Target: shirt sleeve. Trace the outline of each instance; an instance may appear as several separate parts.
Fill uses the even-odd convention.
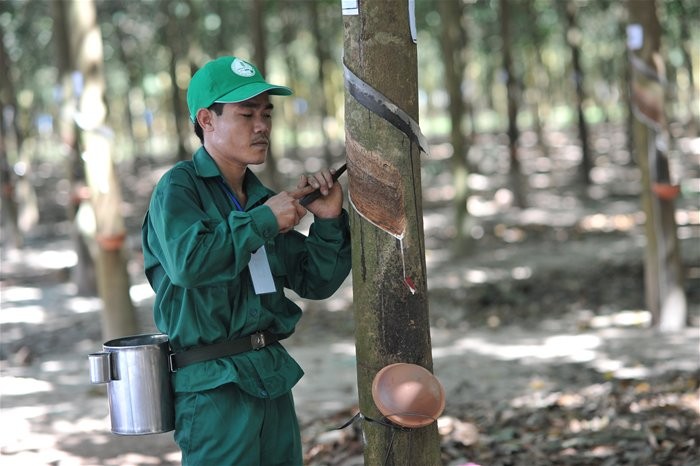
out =
[[[338,289],[350,272],[351,266],[351,247],[348,214],[344,209],[342,213],[337,219],[326,219],[316,218],[310,228],[308,237],[299,234],[295,235],[288,235],[286,247],[296,253],[286,256],[285,266],[287,273],[287,286],[303,298],[314,299],[325,299],[329,297]]]

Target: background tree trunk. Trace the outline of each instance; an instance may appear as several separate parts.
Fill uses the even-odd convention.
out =
[[[361,413],[372,419],[382,418],[372,399],[371,386],[376,373],[387,365],[399,362],[414,363],[432,370],[422,212],[420,165],[420,153],[416,145],[387,121],[366,109],[346,91],[345,100],[346,144],[349,172],[349,195],[354,208],[351,215],[353,246],[353,278],[359,401]],[[366,0],[360,3],[359,15],[344,16],[344,38],[345,64],[351,72],[417,120],[418,108],[416,47],[410,36],[408,1]],[[394,429],[365,420],[362,426],[367,444],[364,451],[365,464],[406,466],[410,464],[430,466],[440,464],[439,441],[436,424],[407,431]],[[383,223],[369,222],[367,218],[384,219]],[[403,240],[396,239],[400,234],[403,229]]]
[[[124,249],[126,231],[121,212],[122,198],[112,159],[112,139],[111,130],[105,126],[107,111],[104,101],[104,86],[102,40],[100,30],[96,20],[96,9],[93,0],[74,0],[63,3],[67,13],[64,17],[69,35],[71,57],[79,74],[81,83],[77,118],[84,147],[82,155],[95,221],[95,246],[94,250],[98,291],[103,303],[102,336],[106,340],[134,333],[137,328],[135,312],[129,293],[130,285]]]
[[[170,10],[175,4],[171,2],[164,1],[161,5],[164,16],[171,18],[165,25],[163,32],[165,39],[165,43],[169,44],[170,56],[168,70],[172,81],[171,95],[174,123],[177,139],[177,146],[176,161],[189,159],[191,155],[186,143],[193,132],[193,125],[189,118],[186,101],[186,92],[177,85],[178,61],[187,56],[186,49],[188,43],[186,40],[188,28],[182,26],[182,20]]]
[[[697,25],[697,13],[694,13],[690,8],[686,6],[684,0],[669,0],[664,3],[668,13],[675,9],[677,15],[680,27],[680,40],[678,45],[682,53],[684,65],[686,69],[688,77],[688,91],[684,98],[676,99],[676,101],[684,101],[688,103],[687,115],[687,119],[684,123],[694,128],[696,132],[700,130],[700,97],[696,83],[696,79],[694,71],[692,49],[691,30],[689,23]],[[695,57],[697,60],[697,44],[695,44]]]
[[[449,98],[449,112],[451,125],[450,140],[453,148],[452,161],[452,177],[455,190],[454,205],[456,234],[453,244],[453,250],[460,255],[471,251],[474,245],[470,234],[469,215],[467,207],[467,201],[469,196],[468,179],[469,173],[467,159],[469,148],[468,138],[464,135],[463,122],[466,112],[466,106],[463,99],[462,84],[467,63],[465,57],[467,42],[466,31],[462,26],[463,13],[461,0],[444,0],[438,3],[441,19],[441,35],[440,39],[445,69],[445,85]]]
[[[91,210],[85,187],[85,176],[84,169],[80,156],[80,147],[77,128],[74,119],[78,104],[78,97],[74,79],[76,46],[72,44],[76,33],[73,29],[70,6],[67,2],[51,2],[56,30],[56,57],[61,83],[60,115],[58,120],[59,136],[66,154],[66,168],[71,194],[67,209],[67,219],[72,222],[71,236],[77,257],[77,263],[72,272],[71,277],[81,295],[95,296],[98,290],[94,259],[90,252],[85,235],[82,232],[77,217],[78,212],[82,205],[84,213]]]
[[[0,69],[7,70],[0,75],[0,108],[4,109],[0,117],[0,225],[4,226],[11,236],[13,245],[18,248],[24,247],[24,233],[20,227],[19,216],[19,207],[16,192],[17,178],[13,168],[14,162],[19,160],[22,137],[17,124],[17,110],[16,93],[11,70],[11,63],[4,44],[4,32],[0,25]]]
[[[320,130],[322,137],[322,143],[324,159],[327,166],[330,166],[333,162],[333,156],[331,148],[330,139],[325,124],[328,114],[328,107],[325,87],[326,81],[325,64],[330,61],[326,43],[324,40],[320,30],[319,4],[314,1],[310,1],[308,6],[311,23],[311,29],[314,39],[315,52],[318,62],[317,74],[319,90],[317,95],[321,126]]]
[[[666,78],[660,50],[661,29],[656,13],[655,0],[639,0],[629,5],[630,21],[628,28],[628,49],[631,72],[630,91],[635,119],[634,126],[634,147],[642,177],[642,205],[646,218],[645,280],[647,305],[652,314],[652,321],[662,331],[676,331],[686,326],[687,306],[683,283],[680,249],[675,221],[674,190],[676,186],[670,172],[666,151],[669,145],[665,107],[665,94]]]
[[[506,83],[507,99],[507,107],[509,151],[510,168],[509,172],[510,186],[513,191],[513,202],[515,206],[522,208],[527,206],[523,176],[521,172],[520,161],[518,151],[519,131],[517,123],[518,109],[520,98],[520,90],[513,66],[512,53],[512,43],[510,19],[510,5],[508,0],[500,0],[501,33],[503,45],[503,66]]]
[[[268,79],[266,66],[267,56],[267,51],[265,21],[265,0],[253,0],[252,5],[251,32],[254,51],[254,57],[253,61],[263,76]],[[280,179],[277,167],[277,161],[274,153],[270,147],[261,176],[266,184],[274,190],[277,191],[284,189]]]
[[[584,82],[583,71],[580,61],[580,48],[583,35],[578,26],[576,20],[577,4],[574,2],[568,2],[565,4],[559,4],[564,11],[567,26],[566,31],[566,41],[569,46],[571,53],[571,71],[575,88],[579,135],[582,155],[581,164],[579,168],[580,178],[586,188],[591,185],[590,173],[592,166],[588,130],[583,107],[585,96],[583,82]]]
[[[300,145],[299,136],[301,132],[302,118],[299,111],[299,106],[295,103],[302,99],[306,98],[298,94],[300,85],[300,72],[297,57],[293,50],[294,38],[298,33],[298,26],[294,19],[298,13],[298,3],[294,0],[286,0],[282,4],[283,8],[280,16],[283,18],[284,22],[281,33],[281,45],[284,51],[284,60],[287,70],[288,85],[296,92],[292,98],[294,103],[290,106],[286,105],[282,108],[283,112],[291,112],[294,117],[284,116],[288,123],[288,128],[289,140],[285,146],[284,150],[286,155],[291,158],[296,160],[300,160]],[[303,116],[308,118],[308,112]],[[308,2],[312,5],[316,2]]]
[[[526,98],[524,99],[532,114],[532,126],[537,136],[538,145],[544,156],[549,157],[549,148],[545,136],[545,129],[543,123],[547,118],[549,111],[547,95],[550,82],[546,66],[542,57],[543,44],[546,37],[538,23],[540,11],[536,9],[535,1],[529,0],[523,5],[525,10],[524,14],[528,22],[533,26],[527,30],[532,47],[529,47],[529,59],[525,60],[528,64],[528,71],[525,80],[525,86],[528,90]]]

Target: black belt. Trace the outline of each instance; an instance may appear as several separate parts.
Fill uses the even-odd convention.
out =
[[[172,353],[169,356],[170,371],[175,372],[179,369],[192,364],[205,361],[233,355],[253,350],[258,350],[267,346],[279,340],[278,337],[266,331],[262,331],[238,339],[225,341],[208,345],[191,348],[180,352]]]

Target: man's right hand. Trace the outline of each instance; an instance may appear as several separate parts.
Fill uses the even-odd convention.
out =
[[[286,233],[295,227],[305,215],[307,210],[299,204],[298,200],[293,197],[289,192],[281,192],[268,199],[265,203],[271,209],[277,220],[280,233]]]

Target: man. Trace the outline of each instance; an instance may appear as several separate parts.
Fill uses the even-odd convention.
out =
[[[332,295],[348,275],[351,265],[348,214],[342,207],[343,195],[340,184],[333,181],[330,170],[302,177],[295,191],[275,193],[263,186],[248,166],[264,163],[270,142],[272,104],[270,96],[291,95],[291,89],[267,83],[255,66],[235,57],[221,57],[206,64],[192,77],[187,97],[190,116],[202,144],[190,161],[180,162],[166,172],[155,188],[142,229],[145,274],[156,293],[153,316],[158,329],[170,337],[176,422],[175,439],[182,451],[182,465],[215,466],[302,465],[301,441],[291,390],[304,373],[278,341],[292,335],[302,310],[284,295],[285,286],[305,298],[324,299]],[[293,229],[307,211],[299,203],[299,198],[318,188],[323,196],[306,206],[315,217],[307,237]]]

